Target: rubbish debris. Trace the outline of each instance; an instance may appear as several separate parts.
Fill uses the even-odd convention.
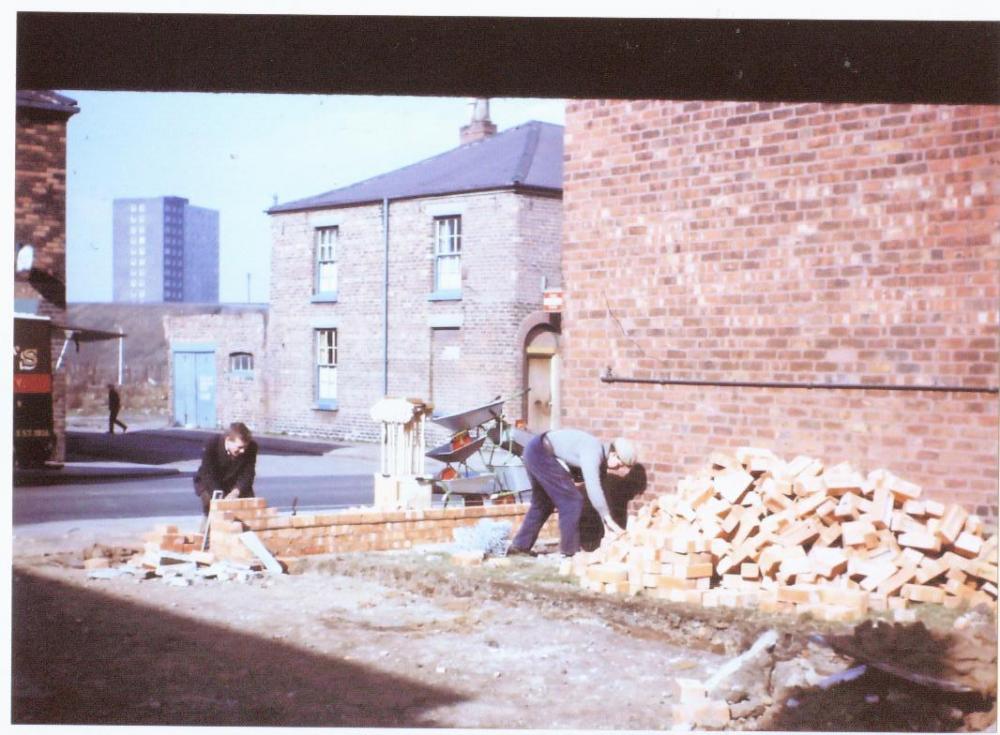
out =
[[[481,519],[474,526],[456,528],[453,532],[454,542],[453,546],[456,551],[478,551],[485,556],[503,556],[506,550],[508,540],[511,534],[512,524],[508,521],[496,521],[489,519]]]

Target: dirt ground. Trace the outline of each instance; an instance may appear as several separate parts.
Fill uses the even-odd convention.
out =
[[[707,680],[769,630],[778,631],[777,644],[738,669],[713,696],[729,700],[733,718],[726,729],[945,731],[982,730],[995,723],[996,631],[993,619],[976,612],[965,629],[979,651],[964,668],[993,670],[992,694],[943,694],[870,668],[859,679],[824,687],[823,680],[858,663],[808,639],[815,632],[864,642],[872,632],[737,610],[693,608],[654,600],[594,595],[558,574],[558,555],[511,559],[478,567],[458,567],[443,547],[396,553],[338,555],[311,559],[300,574],[263,577],[249,582],[201,580],[190,586],[174,586],[161,579],[88,580],[82,566],[83,549],[50,549],[26,545],[27,552],[14,556],[12,714],[14,724],[343,726],[478,728],[671,729],[674,678]],[[935,625],[952,635],[954,616],[944,615]],[[929,665],[946,674],[944,649]]]

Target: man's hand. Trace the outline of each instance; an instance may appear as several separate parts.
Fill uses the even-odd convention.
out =
[[[608,516],[603,519],[605,525],[613,534],[618,535],[624,534],[625,530],[616,523],[612,517]]]

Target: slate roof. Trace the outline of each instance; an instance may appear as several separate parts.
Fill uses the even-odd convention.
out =
[[[467,144],[411,165],[354,184],[310,197],[276,205],[267,210],[269,214],[379,202],[385,199],[391,200],[497,189],[524,189],[562,192],[563,126],[532,120],[488,138]]]
[[[76,101],[52,91],[42,90],[16,90],[16,106],[48,110],[65,113],[71,115],[81,111]]]

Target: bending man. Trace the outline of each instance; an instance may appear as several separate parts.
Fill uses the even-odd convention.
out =
[[[632,443],[625,438],[616,438],[606,450],[597,438],[583,431],[572,429],[560,429],[541,434],[530,440],[522,452],[522,460],[532,482],[532,495],[531,504],[523,523],[508,550],[508,555],[529,553],[542,527],[554,509],[558,509],[560,536],[560,551],[569,557],[580,550],[579,522],[585,501],[567,467],[579,469],[582,475],[587,497],[606,527],[616,533],[623,532],[622,527],[612,518],[603,485],[608,472],[623,475],[628,473],[636,458]]]
[[[203,512],[207,517],[213,490],[221,490],[226,498],[245,498],[254,497],[253,486],[258,447],[246,425],[241,422],[231,423],[227,432],[214,437],[207,442],[204,448],[201,464],[194,478],[195,493],[201,497]]]

